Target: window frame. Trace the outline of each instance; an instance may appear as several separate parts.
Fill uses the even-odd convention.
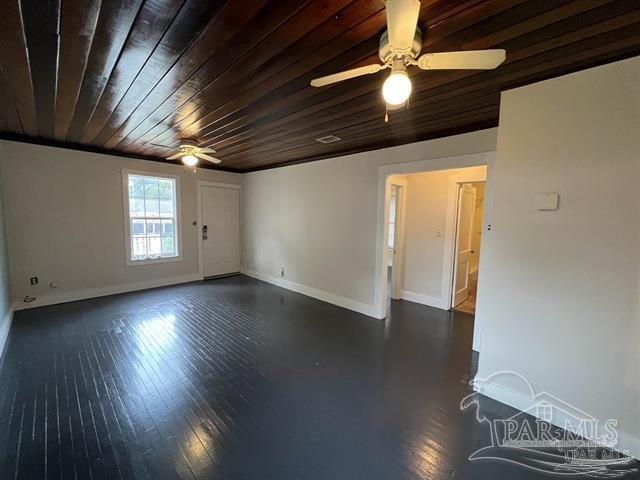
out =
[[[166,173],[144,171],[128,169],[122,169],[122,181],[124,238],[125,236],[125,258],[126,266],[138,266],[163,263],[175,262],[183,260],[182,249],[181,201],[180,176]],[[129,207],[129,176],[131,175],[170,179],[175,181],[175,230],[176,256],[135,260],[132,259],[132,246],[131,217]],[[162,216],[157,219],[162,221]]]

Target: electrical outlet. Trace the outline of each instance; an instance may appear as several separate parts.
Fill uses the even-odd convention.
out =
[[[281,267],[280,274],[281,277],[284,277],[285,275],[285,268],[283,267]]]
[[[39,277],[31,277],[30,280],[30,284],[33,285],[37,285],[39,283],[38,278]]]

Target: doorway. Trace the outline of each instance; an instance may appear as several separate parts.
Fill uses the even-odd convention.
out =
[[[200,268],[203,278],[207,278],[240,273],[240,186],[202,182],[198,182],[198,198],[199,236]]]
[[[451,301],[450,305],[453,310],[470,314],[475,314],[481,241],[483,225],[485,182],[478,182],[458,183],[458,189],[456,215],[455,244],[455,252],[453,266],[453,280],[451,292]]]

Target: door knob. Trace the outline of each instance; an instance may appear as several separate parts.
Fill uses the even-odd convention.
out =
[[[208,236],[208,229],[207,225],[203,225],[202,230],[202,238],[203,240],[207,240]]]

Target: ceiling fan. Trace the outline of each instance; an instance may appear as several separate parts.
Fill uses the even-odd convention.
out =
[[[197,140],[187,139],[180,139],[179,152],[165,159],[170,160],[174,160],[180,158],[184,164],[189,167],[195,167],[200,159],[216,164],[222,163],[220,159],[207,155],[210,153],[215,153],[215,150],[207,147],[199,147]],[[157,145],[166,148],[164,145]]]
[[[423,70],[466,69],[495,69],[506,59],[506,51],[501,49],[429,53],[418,56],[422,47],[422,32],[417,24],[421,4],[419,0],[386,0],[387,31],[383,33],[380,40],[379,53],[382,64],[373,64],[313,79],[310,84],[316,88],[364,75],[376,73],[384,69],[391,68],[391,73],[384,83],[381,93],[389,109],[397,109],[405,105],[411,93],[412,85],[407,72],[408,67],[414,65]]]

